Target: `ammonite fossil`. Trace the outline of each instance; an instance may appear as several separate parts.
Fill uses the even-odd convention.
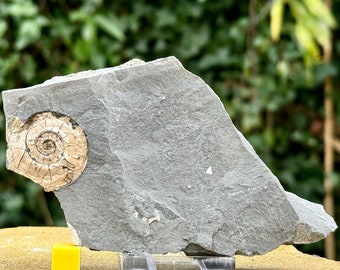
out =
[[[80,126],[68,116],[55,112],[47,111],[34,114],[24,122],[16,117],[9,120],[7,128],[7,141],[8,145],[7,154],[7,168],[24,176],[41,185],[47,191],[53,191],[69,184],[81,175],[86,165],[87,159],[87,140],[84,132]]]

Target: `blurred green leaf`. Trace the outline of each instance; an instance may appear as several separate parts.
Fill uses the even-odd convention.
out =
[[[84,23],[84,24],[82,28],[82,37],[85,42],[89,42],[90,43],[95,41],[97,37],[97,28],[93,20],[89,19]]]
[[[314,66],[314,82],[317,84],[322,84],[325,80],[326,78],[330,77],[334,77],[338,74],[338,70],[337,70],[335,65],[333,64],[319,64]]]
[[[41,34],[41,29],[42,27],[47,25],[48,21],[45,17],[41,16],[40,16],[35,17],[37,18],[24,20],[20,26],[19,27],[19,34],[18,32],[19,38],[16,40],[15,47],[18,50],[20,50],[31,44],[39,39]]]
[[[17,212],[22,208],[24,204],[24,200],[22,195],[13,193],[14,192],[6,191],[8,192],[4,192],[0,193],[0,199],[1,205],[2,205],[4,210],[13,212]]]
[[[7,29],[7,24],[5,20],[0,20],[0,38],[4,35]]]
[[[2,6],[5,8],[4,13],[8,14],[14,17],[31,17],[35,16],[38,12],[38,7],[35,5],[29,0],[13,0],[7,5]]]
[[[106,17],[105,16],[98,14],[100,15],[95,15],[94,20],[100,29],[107,33],[108,34],[112,37],[115,38],[120,41],[124,41],[125,40],[125,36],[121,24],[120,25],[118,18],[117,20],[114,16]]]
[[[331,181],[332,185],[334,188],[338,188],[340,185],[340,173],[338,172],[333,171],[333,172],[328,173],[328,175],[326,177]]]

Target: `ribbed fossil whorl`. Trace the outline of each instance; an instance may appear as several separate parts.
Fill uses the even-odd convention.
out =
[[[34,114],[24,122],[17,118],[13,118],[8,122],[7,131],[7,140],[8,144],[7,155],[7,168],[29,178],[33,181],[39,184],[47,191],[57,190],[66,185],[72,182],[81,175],[86,165],[87,159],[87,142],[85,134],[81,127],[73,120],[69,117],[59,113],[47,111]]]

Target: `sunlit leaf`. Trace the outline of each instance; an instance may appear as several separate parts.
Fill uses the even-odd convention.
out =
[[[13,0],[12,3],[7,6],[6,13],[9,14],[14,17],[30,17],[35,16],[38,12],[38,7],[28,0]]]
[[[328,7],[324,1],[322,0],[303,0],[305,4],[309,11],[317,17],[322,23],[326,23],[329,27],[333,28],[337,25],[336,21],[334,17],[331,13]]]
[[[280,36],[282,24],[284,13],[284,0],[275,0],[272,5],[270,12],[270,28],[271,36],[274,41],[278,41]]]
[[[292,1],[288,1],[287,3],[288,3],[291,10],[292,14],[294,17],[296,21],[304,20],[304,19],[308,18],[308,11],[304,5],[303,5],[301,1],[297,1],[296,0]]]
[[[314,58],[312,59],[318,60],[319,58],[319,50],[315,41],[311,33],[304,25],[300,24],[297,23],[295,26],[295,34],[298,41],[304,50],[305,50]]]
[[[88,19],[84,24],[82,30],[82,36],[85,41],[90,42],[95,40],[97,36],[97,29],[95,24],[93,20]]]
[[[321,22],[313,17],[311,16],[307,18],[307,19],[299,21],[311,34],[314,39],[321,45],[325,44],[330,40],[331,36],[330,30],[327,26],[327,25]]]
[[[79,21],[83,21],[87,20],[90,16],[88,13],[84,12],[84,10],[83,9],[79,9],[77,10],[76,10],[70,13],[69,18],[74,22]]]
[[[0,20],[0,38],[4,35],[7,29],[7,25],[6,21],[2,20]]]

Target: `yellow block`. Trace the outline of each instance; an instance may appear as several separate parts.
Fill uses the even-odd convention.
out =
[[[80,270],[80,247],[72,244],[54,244],[52,252],[52,270]]]

